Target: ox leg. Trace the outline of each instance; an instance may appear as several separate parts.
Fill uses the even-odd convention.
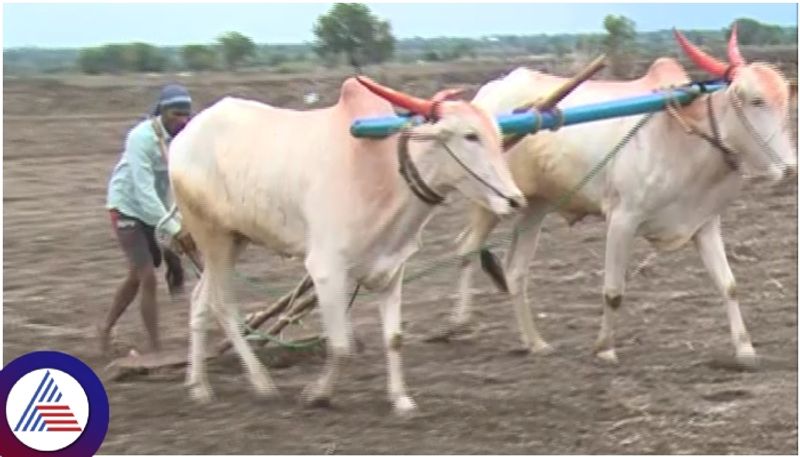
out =
[[[751,342],[750,337],[740,312],[739,304],[735,292],[735,279],[728,263],[720,228],[720,218],[717,216],[710,221],[703,225],[695,235],[694,239],[695,245],[710,276],[716,287],[721,294],[724,302],[728,317],[733,345],[734,345],[737,362],[746,367],[753,367],[757,361],[756,354]]]
[[[481,248],[491,232],[499,222],[499,218],[483,208],[476,205],[471,208],[469,225],[457,252],[462,258],[459,270],[459,297],[451,313],[449,325],[441,336],[445,338],[458,333],[467,327],[472,319],[472,286],[475,272]]]
[[[351,356],[353,344],[352,332],[347,313],[347,306],[354,283],[347,277],[346,268],[342,264],[320,267],[312,261],[306,261],[306,267],[314,282],[314,286],[319,300],[319,307],[328,344],[328,355],[323,373],[317,381],[306,387],[302,394],[303,400],[308,404],[314,406],[329,406],[330,402],[341,365]]]
[[[230,238],[226,237],[213,244],[214,248],[209,250],[206,264],[206,268],[209,273],[209,284],[212,289],[212,306],[228,338],[241,360],[243,367],[247,371],[250,382],[257,394],[264,397],[276,395],[276,389],[266,369],[256,356],[250,346],[243,337],[242,321],[236,301],[233,287],[233,279],[235,258],[239,247]]]
[[[387,289],[377,298],[383,323],[383,333],[387,354],[388,384],[388,394],[396,412],[400,415],[406,415],[416,410],[416,405],[412,398],[408,395],[403,375],[401,353],[403,339],[401,325],[401,302],[402,282],[404,266],[395,275]]]
[[[603,292],[604,304],[600,331],[594,349],[594,353],[599,359],[616,364],[618,361],[615,349],[615,326],[618,310],[622,303],[625,285],[626,267],[629,259],[631,246],[635,235],[637,225],[633,219],[623,212],[613,211],[609,219],[607,234],[604,270],[604,283]]]
[[[205,403],[211,400],[212,392],[207,376],[206,355],[206,341],[208,328],[209,300],[209,292],[207,277],[207,273],[204,273],[192,292],[191,301],[190,328],[190,349],[186,384],[190,391],[190,396],[197,401]]]
[[[546,215],[547,205],[545,201],[537,200],[530,203],[519,216],[514,226],[512,241],[506,256],[505,263],[506,275],[521,339],[525,348],[536,354],[547,354],[553,351],[552,347],[543,339],[536,326],[533,314],[528,299],[528,267],[535,253],[537,246],[542,224]]]

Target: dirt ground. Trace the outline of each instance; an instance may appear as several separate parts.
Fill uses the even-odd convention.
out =
[[[384,355],[377,310],[367,297],[358,299],[352,316],[366,349],[345,368],[331,409],[307,409],[296,401],[300,390],[321,372],[323,359],[311,353],[271,372],[281,392],[277,400],[255,400],[235,355],[211,363],[211,379],[218,401],[210,406],[195,406],[185,392],[182,369],[106,382],[111,408],[110,428],[101,454],[548,454],[615,453],[784,454],[797,453],[797,183],[773,187],[750,182],[743,195],[724,213],[723,228],[745,320],[763,362],[756,371],[737,370],[730,363],[732,348],[725,311],[693,247],[658,257],[646,273],[630,282],[618,327],[619,366],[595,362],[590,351],[599,328],[604,232],[602,221],[588,220],[571,227],[552,217],[545,225],[537,258],[531,268],[531,293],[542,332],[557,350],[552,356],[538,357],[516,353],[518,338],[510,304],[482,275],[477,282],[475,331],[443,345],[422,341],[443,323],[453,303],[457,272],[453,261],[404,286],[404,316],[407,332],[404,359],[408,386],[421,411],[415,419],[395,419],[386,398]],[[33,350],[54,349],[77,355],[104,377],[109,360],[98,356],[93,327],[103,317],[126,268],[103,208],[107,178],[118,157],[125,132],[147,107],[164,78],[122,78],[4,82],[4,245],[4,361]],[[183,77],[203,107],[227,93],[298,108],[306,91],[319,91],[323,105],[334,101],[341,78],[333,74],[261,78],[252,75]],[[251,247],[239,270],[259,284],[241,283],[241,299],[271,301],[291,289],[304,272],[298,261],[281,259]],[[423,250],[410,261],[409,275],[453,257],[453,240],[464,222],[464,202],[458,198],[425,229]],[[467,83],[471,88],[511,68],[499,65],[373,76],[425,97],[444,83]],[[185,297],[171,301],[160,284],[161,323],[169,349],[186,350],[188,302]],[[120,321],[115,348],[120,356],[144,341],[137,302]],[[651,252],[646,243],[638,240],[633,258],[636,262]],[[494,241],[508,234],[508,223],[495,232]]]

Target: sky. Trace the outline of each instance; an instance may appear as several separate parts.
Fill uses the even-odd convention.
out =
[[[315,18],[331,9],[331,3],[51,3],[3,3],[3,49],[24,46],[72,48],[93,46],[116,42],[142,41],[158,45],[181,45],[195,43],[211,43],[224,31],[239,31],[259,43],[270,44],[311,42],[314,38],[312,29]],[[602,20],[606,14],[622,14],[634,20],[638,31],[648,31],[676,27],[684,29],[722,29],[739,17],[748,17],[767,23],[789,26],[797,26],[797,5],[789,3],[558,3],[377,3],[365,2],[374,14],[391,22],[393,33],[397,38],[449,36],[478,37],[499,34],[573,33],[602,32]]]

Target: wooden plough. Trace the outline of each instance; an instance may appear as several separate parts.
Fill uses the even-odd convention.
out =
[[[296,339],[288,341],[280,340],[279,336],[289,324],[297,323],[308,315],[317,304],[317,297],[313,289],[313,283],[307,274],[293,290],[262,310],[250,313],[244,318],[244,335],[251,343],[262,347],[272,343],[264,355],[267,362],[272,361],[274,365],[283,365],[289,352],[296,352],[300,349],[317,352],[324,350],[323,339],[320,335],[308,334]],[[111,380],[118,380],[138,375],[148,374],[164,370],[184,367],[188,362],[188,351],[167,351],[156,354],[132,354],[115,360],[106,367],[107,377]],[[215,359],[225,354],[233,345],[226,339],[207,355],[207,359]],[[273,322],[265,333],[257,330],[271,320]]]

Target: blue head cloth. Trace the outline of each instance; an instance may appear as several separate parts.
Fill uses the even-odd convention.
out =
[[[188,91],[183,85],[173,83],[164,86],[161,90],[158,101],[153,110],[153,115],[155,116],[160,115],[163,109],[172,108],[179,108],[187,111],[191,111],[191,106],[192,100]]]

